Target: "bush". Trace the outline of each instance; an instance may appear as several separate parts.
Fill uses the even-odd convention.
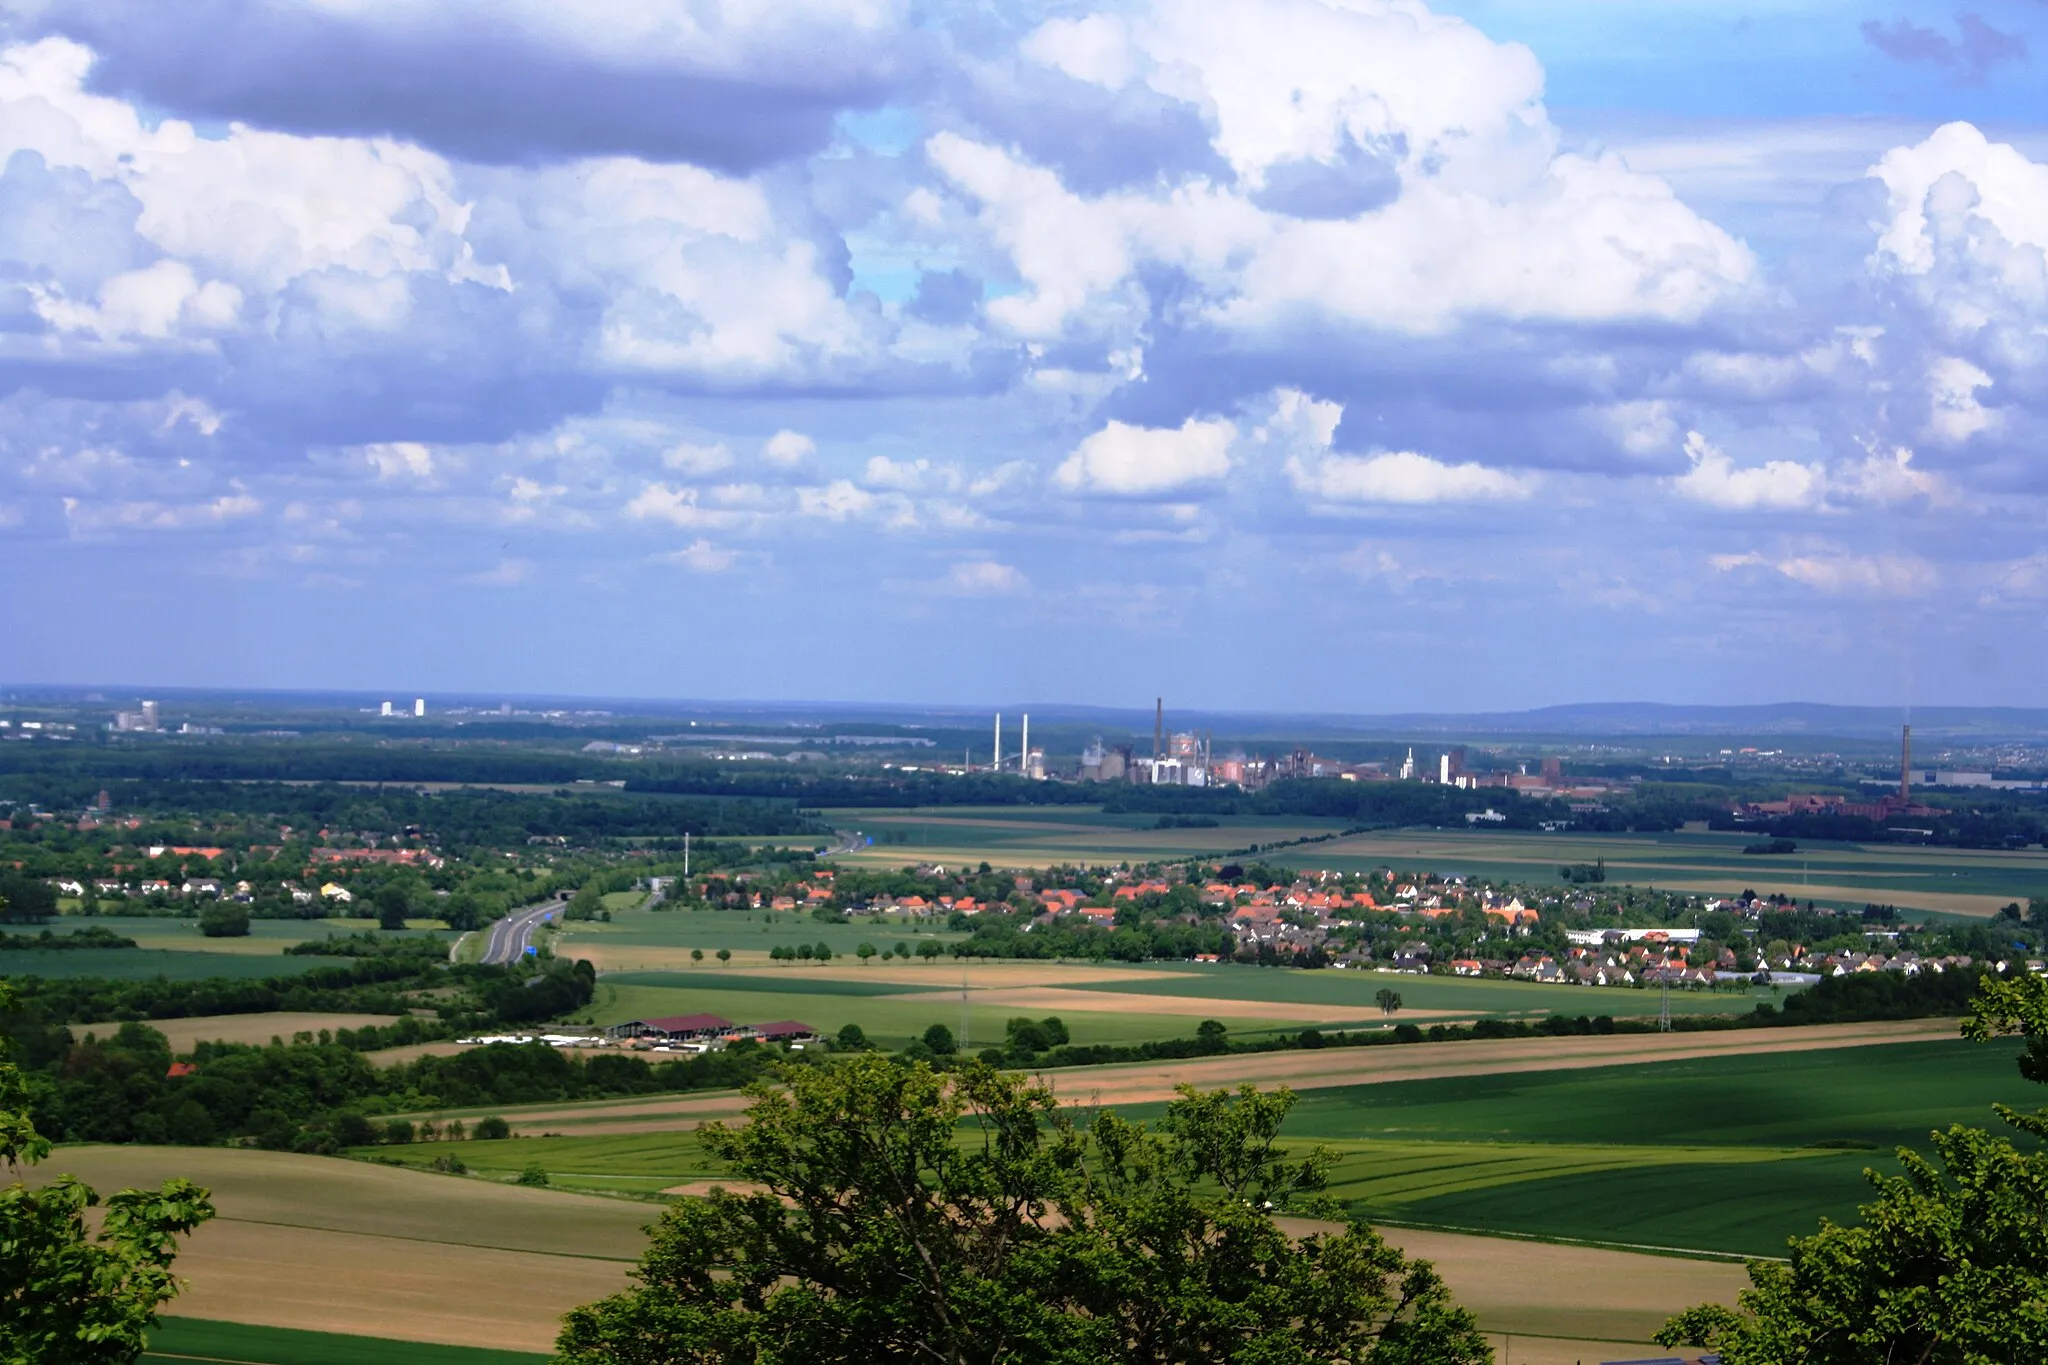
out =
[[[217,903],[204,909],[199,916],[199,927],[202,934],[208,937],[241,937],[250,934],[250,918],[246,909],[238,903]]]
[[[515,1180],[518,1185],[530,1187],[547,1187],[550,1182],[548,1174],[538,1163],[529,1163]]]
[[[502,1117],[491,1116],[479,1119],[471,1133],[474,1140],[507,1140],[511,1135],[509,1124]]]

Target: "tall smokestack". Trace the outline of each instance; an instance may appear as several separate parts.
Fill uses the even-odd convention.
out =
[[[1154,753],[1155,765],[1162,756],[1163,726],[1163,697],[1156,699],[1155,708],[1155,736]]]
[[[996,713],[994,723],[993,755],[992,770],[1000,773],[1002,762],[1002,718],[1000,713]]]
[[[1020,758],[1020,772],[1028,776],[1028,770],[1030,765],[1029,714],[1024,712],[1022,724]]]
[[[1910,802],[1911,734],[1911,728],[1909,723],[1902,728],[1902,767],[1899,796],[1902,805]]]

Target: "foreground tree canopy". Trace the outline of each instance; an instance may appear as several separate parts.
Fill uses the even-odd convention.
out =
[[[95,1237],[86,1227],[86,1211],[102,1202],[92,1189],[65,1175],[37,1190],[26,1186],[24,1169],[48,1156],[50,1145],[30,1123],[24,1078],[8,1057],[9,1042],[0,1036],[0,1159],[13,1181],[0,1189],[0,1365],[124,1365],[137,1359],[160,1305],[177,1291],[170,1267],[176,1253],[176,1239],[213,1215],[207,1192],[183,1180],[172,1180],[156,1191],[126,1190],[106,1198],[102,1228]],[[0,1014],[12,1007],[12,993],[0,982]]]
[[[2048,1153],[1983,1130],[1959,1125],[1932,1135],[1933,1159],[1901,1149],[1902,1176],[1865,1172],[1878,1193],[1853,1227],[1824,1222],[1816,1235],[1792,1240],[1787,1263],[1752,1262],[1747,1269],[1753,1286],[1739,1296],[1740,1312],[1712,1304],[1698,1306],[1668,1323],[1657,1339],[1667,1346],[1705,1346],[1718,1350],[1726,1365],[2001,1365],[2048,1360]],[[2048,980],[2020,976],[1985,978],[1963,1033],[1979,1041],[2016,1034],[2027,1040],[2018,1067],[2027,1079],[2048,1082]],[[2036,1139],[2048,1138],[2048,1109],[2030,1115],[1999,1105],[2003,1121]]]
[[[557,1346],[564,1365],[677,1365],[687,1362],[799,1365],[886,1360],[964,1365],[1225,1362],[1264,1365],[1474,1365],[1492,1360],[1487,1344],[1426,1262],[1409,1262],[1365,1227],[1281,1226],[1275,1216],[1329,1214],[1320,1195],[1330,1157],[1319,1149],[1296,1162],[1276,1142],[1293,1097],[1284,1092],[1199,1093],[1187,1086],[1154,1128],[1060,1106],[1047,1086],[977,1064],[941,1076],[925,1066],[869,1056],[786,1073],[779,1087],[755,1086],[744,1126],[702,1128],[699,1140],[740,1185],[670,1208],[637,1272],[640,1287],[570,1313]]]

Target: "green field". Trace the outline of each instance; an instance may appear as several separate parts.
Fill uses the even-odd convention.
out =
[[[1561,864],[1606,861],[1610,883],[1727,894],[1746,888],[1851,908],[1872,901],[1953,914],[1990,915],[2003,903],[2048,893],[2048,854],[2040,850],[2010,851],[1970,850],[1908,845],[1865,845],[1803,841],[1793,856],[1757,857],[1741,853],[1754,836],[1736,833],[1677,832],[1649,835],[1594,835],[1417,830],[1358,836],[1290,853],[1306,866],[1360,872],[1379,866],[1516,881],[1554,883]]]
[[[140,1361],[171,1365],[175,1362],[218,1362],[222,1365],[404,1365],[544,1365],[548,1357],[544,1355],[314,1332],[165,1316],[150,1334],[148,1349]]]
[[[252,920],[246,937],[207,938],[198,931],[196,920],[167,917],[102,915],[94,917],[64,916],[49,923],[9,931],[34,935],[47,929],[56,934],[68,934],[95,926],[135,940],[137,948],[0,952],[0,976],[39,976],[47,978],[103,977],[125,980],[149,979],[160,975],[173,980],[195,980],[215,977],[243,980],[296,974],[334,961],[316,956],[286,956],[283,949],[300,942],[376,929],[375,920]],[[406,933],[452,940],[455,936],[431,920],[414,920]]]
[[[486,1179],[511,1180],[535,1164],[547,1172],[552,1186],[568,1190],[652,1198],[668,1187],[715,1177],[719,1170],[699,1148],[692,1134],[670,1132],[628,1135],[536,1137],[357,1149],[352,1155],[382,1161],[397,1161],[417,1169],[429,1169],[436,1158],[455,1153],[473,1175]]]
[[[630,908],[615,911],[612,922],[582,922],[566,928],[559,953],[572,958],[584,943],[603,947],[609,955],[630,961],[633,949],[678,950],[702,949],[709,959],[722,947],[737,952],[766,953],[771,947],[825,943],[837,954],[852,954],[861,942],[873,942],[879,950],[904,940],[916,945],[930,939],[949,943],[965,937],[930,925],[913,926],[899,921],[859,921],[847,924],[821,922],[805,912],[671,910]]]
[[[1515,980],[1445,977],[1334,969],[1315,971],[1260,967],[1234,963],[1201,964],[1177,963],[1157,968],[1158,979],[1127,979],[1097,984],[1077,983],[1072,989],[1269,1002],[1282,1011],[1287,1004],[1357,1006],[1366,1014],[1375,1014],[1374,995],[1388,987],[1400,994],[1405,1010],[1457,1011],[1483,1015],[1643,1016],[1659,1013],[1659,992],[1632,988],[1555,986]],[[1740,991],[1675,991],[1669,996],[1672,1013],[1747,1013],[1760,1001],[1782,1002],[1783,991],[1755,989]]]
[[[1335,819],[1224,816],[1214,828],[1156,830],[1156,814],[1108,814],[1095,807],[945,807],[941,808],[835,808],[821,813],[835,828],[857,830],[875,840],[872,845],[834,859],[847,865],[890,868],[931,861],[946,866],[986,862],[999,867],[1042,867],[1059,863],[1110,864],[1219,855],[1228,851],[1341,831],[1347,822]]]
[[[2017,1075],[2014,1047],[1942,1040],[1825,1051],[1721,1057],[1637,1066],[1501,1074],[1304,1091],[1289,1123],[1296,1136],[1641,1145],[1798,1147],[1845,1139],[1883,1148],[1923,1141],[1929,1129],[1956,1121],[1992,1122],[1990,1106],[1999,1101],[2028,1108],[2048,1100],[2048,1095]]]
[[[899,1048],[937,1022],[962,1035],[964,1014],[967,1045],[977,1048],[1001,1043],[1006,1020],[1033,1011],[1014,1005],[981,1003],[972,991],[964,1012],[956,979],[951,990],[896,987],[889,993],[848,993],[836,987],[863,983],[818,983],[833,990],[805,988],[799,967],[791,970],[792,981],[780,991],[772,979],[732,977],[729,985],[706,972],[701,984],[684,973],[617,973],[601,978],[589,1016],[602,1026],[642,1018],[709,1012],[744,1024],[797,1019],[828,1035],[848,1023],[858,1024],[873,1043]],[[1129,1043],[1191,1036],[1198,1021],[1182,1014],[1137,1014],[1109,1009],[1091,1014],[1062,1008],[1058,1011],[1077,1043]],[[1283,1005],[1270,1020],[1232,1020],[1233,1035],[1249,1036],[1301,1027],[1300,1021],[1290,1021]],[[943,982],[944,967],[933,968],[934,977]],[[892,996],[914,991],[915,998],[899,999]]]
[[[141,981],[159,976],[178,981],[217,978],[248,980],[297,974],[322,965],[332,965],[332,960],[309,956],[292,957],[139,949],[99,949],[50,952],[23,951],[0,954],[0,976],[59,978],[90,977]]]
[[[1397,1082],[1300,1092],[1284,1136],[1295,1145],[1328,1144],[1338,1156],[1330,1191],[1361,1215],[1382,1222],[1724,1254],[1778,1254],[1788,1236],[1812,1231],[1821,1217],[1847,1219],[1868,1196],[1863,1169],[1896,1170],[1895,1147],[1926,1147],[1928,1133],[1956,1122],[1995,1126],[1994,1103],[2033,1108],[2044,1097],[2016,1074],[2014,1046],[1937,1041],[1844,1049]],[[688,1133],[546,1137],[370,1149],[365,1154],[422,1166],[452,1152],[477,1175],[503,1180],[537,1163],[563,1188],[646,1197],[717,1174]],[[1127,1117],[1156,1118],[1160,1105],[1124,1108]]]
[[[2045,1098],[2014,1069],[2015,1047],[1936,1041],[1833,1051],[1718,1058],[1643,1066],[1479,1076],[1303,1092],[1287,1127],[1290,1137],[1327,1141],[1341,1153],[1332,1191],[1368,1217],[1437,1227],[1732,1253],[1777,1254],[1788,1236],[1812,1230],[1822,1215],[1846,1220],[1868,1195],[1864,1167],[1894,1170],[1897,1146],[1926,1147],[1929,1132],[1958,1122],[1995,1127],[1994,1102],[2032,1108]]]

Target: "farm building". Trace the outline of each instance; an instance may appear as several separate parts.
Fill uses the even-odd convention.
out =
[[[720,1016],[708,1013],[628,1021],[605,1029],[605,1035],[612,1040],[645,1039],[657,1043],[687,1043],[722,1044],[748,1039],[770,1043],[799,1044],[815,1040],[819,1036],[812,1026],[798,1021],[786,1020],[750,1026],[736,1024]]]
[[[606,1036],[613,1039],[646,1038],[675,1042],[705,1040],[724,1036],[737,1028],[733,1021],[708,1013],[627,1021],[605,1029]]]
[[[814,1041],[818,1036],[815,1030],[807,1024],[796,1021],[777,1021],[753,1026],[742,1031],[742,1036],[750,1037],[762,1042],[799,1043]]]

